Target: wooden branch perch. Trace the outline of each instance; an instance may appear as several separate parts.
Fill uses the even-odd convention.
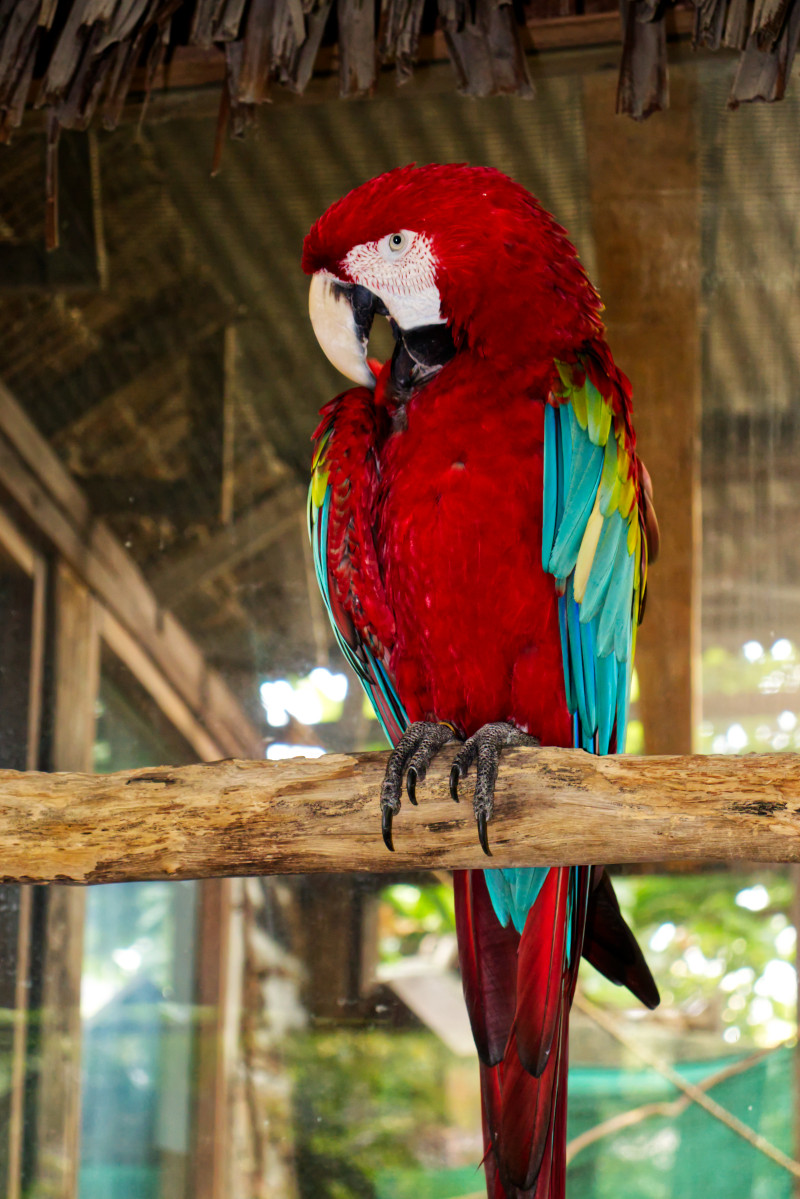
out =
[[[418,791],[419,808],[405,802],[395,821],[395,855],[388,854],[380,837],[378,795],[387,754],[368,753],[274,762],[233,760],[178,768],[164,767],[101,775],[0,772],[0,879],[7,882],[98,883],[160,878],[186,878],[327,871],[387,871],[489,866],[478,845],[468,779],[462,786],[463,802],[454,806],[447,791],[448,768],[456,747],[449,747]],[[800,755],[780,755],[598,758],[575,750],[527,749],[504,753],[497,789],[495,815],[489,826],[493,866],[660,861],[673,859],[800,861]]]

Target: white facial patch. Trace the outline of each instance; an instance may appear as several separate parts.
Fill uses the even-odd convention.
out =
[[[436,284],[435,259],[430,240],[425,235],[407,230],[400,230],[375,242],[361,244],[349,251],[342,263],[351,279],[369,289],[383,301],[391,317],[401,329],[407,330],[445,322],[441,314],[441,300]]]

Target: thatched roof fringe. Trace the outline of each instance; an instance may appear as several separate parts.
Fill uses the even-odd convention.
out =
[[[615,0],[554,0],[525,0],[517,6],[497,0],[438,0],[436,14],[421,0],[337,0],[334,14],[331,0],[0,0],[0,141],[5,141],[19,124],[33,88],[35,106],[49,109],[53,138],[57,127],[86,128],[98,111],[109,128],[117,124],[136,72],[144,63],[148,88],[169,50],[178,44],[225,51],[227,71],[219,128],[237,134],[252,120],[256,106],[269,99],[272,82],[301,93],[310,79],[324,35],[337,41],[341,95],[369,95],[380,63],[394,62],[400,83],[410,78],[422,34],[438,28],[452,60],[460,91],[474,96],[533,93],[525,58],[526,23],[536,41],[536,24],[556,14],[590,22]],[[752,99],[782,99],[800,34],[800,0],[695,0],[695,46],[739,49],[741,58],[729,101],[732,107]],[[623,47],[617,109],[640,120],[667,105],[666,35],[665,16],[669,0],[620,0]],[[36,62],[46,64],[38,86],[32,81]]]

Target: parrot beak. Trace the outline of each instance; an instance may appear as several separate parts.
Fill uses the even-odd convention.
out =
[[[337,370],[356,383],[371,388],[375,388],[375,378],[367,363],[367,345],[375,313],[388,315],[385,304],[364,286],[341,282],[327,271],[321,270],[312,275],[309,297],[309,313],[314,332],[324,353]]]

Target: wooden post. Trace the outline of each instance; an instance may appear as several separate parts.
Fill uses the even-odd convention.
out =
[[[80,1146],[81,1026],[80,1001],[85,893],[72,888],[57,886],[49,891],[45,923],[40,1052],[41,1066],[37,1110],[37,1148],[36,1187],[50,1199],[72,1199],[76,1197]],[[55,770],[91,771],[97,694],[99,685],[99,623],[95,599],[68,566],[60,562],[56,572],[54,601],[55,611],[55,659],[52,763]]]
[[[230,952],[230,940],[232,933],[232,881],[228,879],[206,880],[201,888],[196,941],[198,949],[194,999],[200,1014],[196,1042],[196,1058],[193,1071],[196,1089],[191,1122],[193,1141],[191,1160],[191,1199],[226,1199],[227,1163],[229,1143],[229,1079],[233,1069],[226,1029],[230,1017],[228,1008],[229,974],[233,965]]]
[[[639,449],[652,477],[662,535],[660,556],[652,571],[645,618],[636,648],[646,753],[690,754],[697,717],[697,673],[700,611],[698,599],[700,520],[699,451],[700,355],[700,217],[698,156],[695,123],[695,78],[690,70],[672,72],[670,110],[643,124],[613,116],[616,79],[609,70],[583,76],[587,158],[600,291],[605,303],[609,341],[618,365],[632,378]]]
[[[4,767],[37,768],[39,751],[46,573],[44,561],[32,548],[6,516],[0,519],[0,586],[4,616],[0,662],[3,684],[0,688],[0,761]],[[1,886],[2,908],[0,915],[0,947],[4,968],[0,989],[0,1005],[11,1018],[8,1028],[2,1030],[2,1053],[9,1058],[9,1083],[7,1143],[0,1152],[0,1187],[8,1199],[18,1199],[21,1194],[26,1090],[29,1067],[28,1057],[31,939],[33,908],[31,886]]]

